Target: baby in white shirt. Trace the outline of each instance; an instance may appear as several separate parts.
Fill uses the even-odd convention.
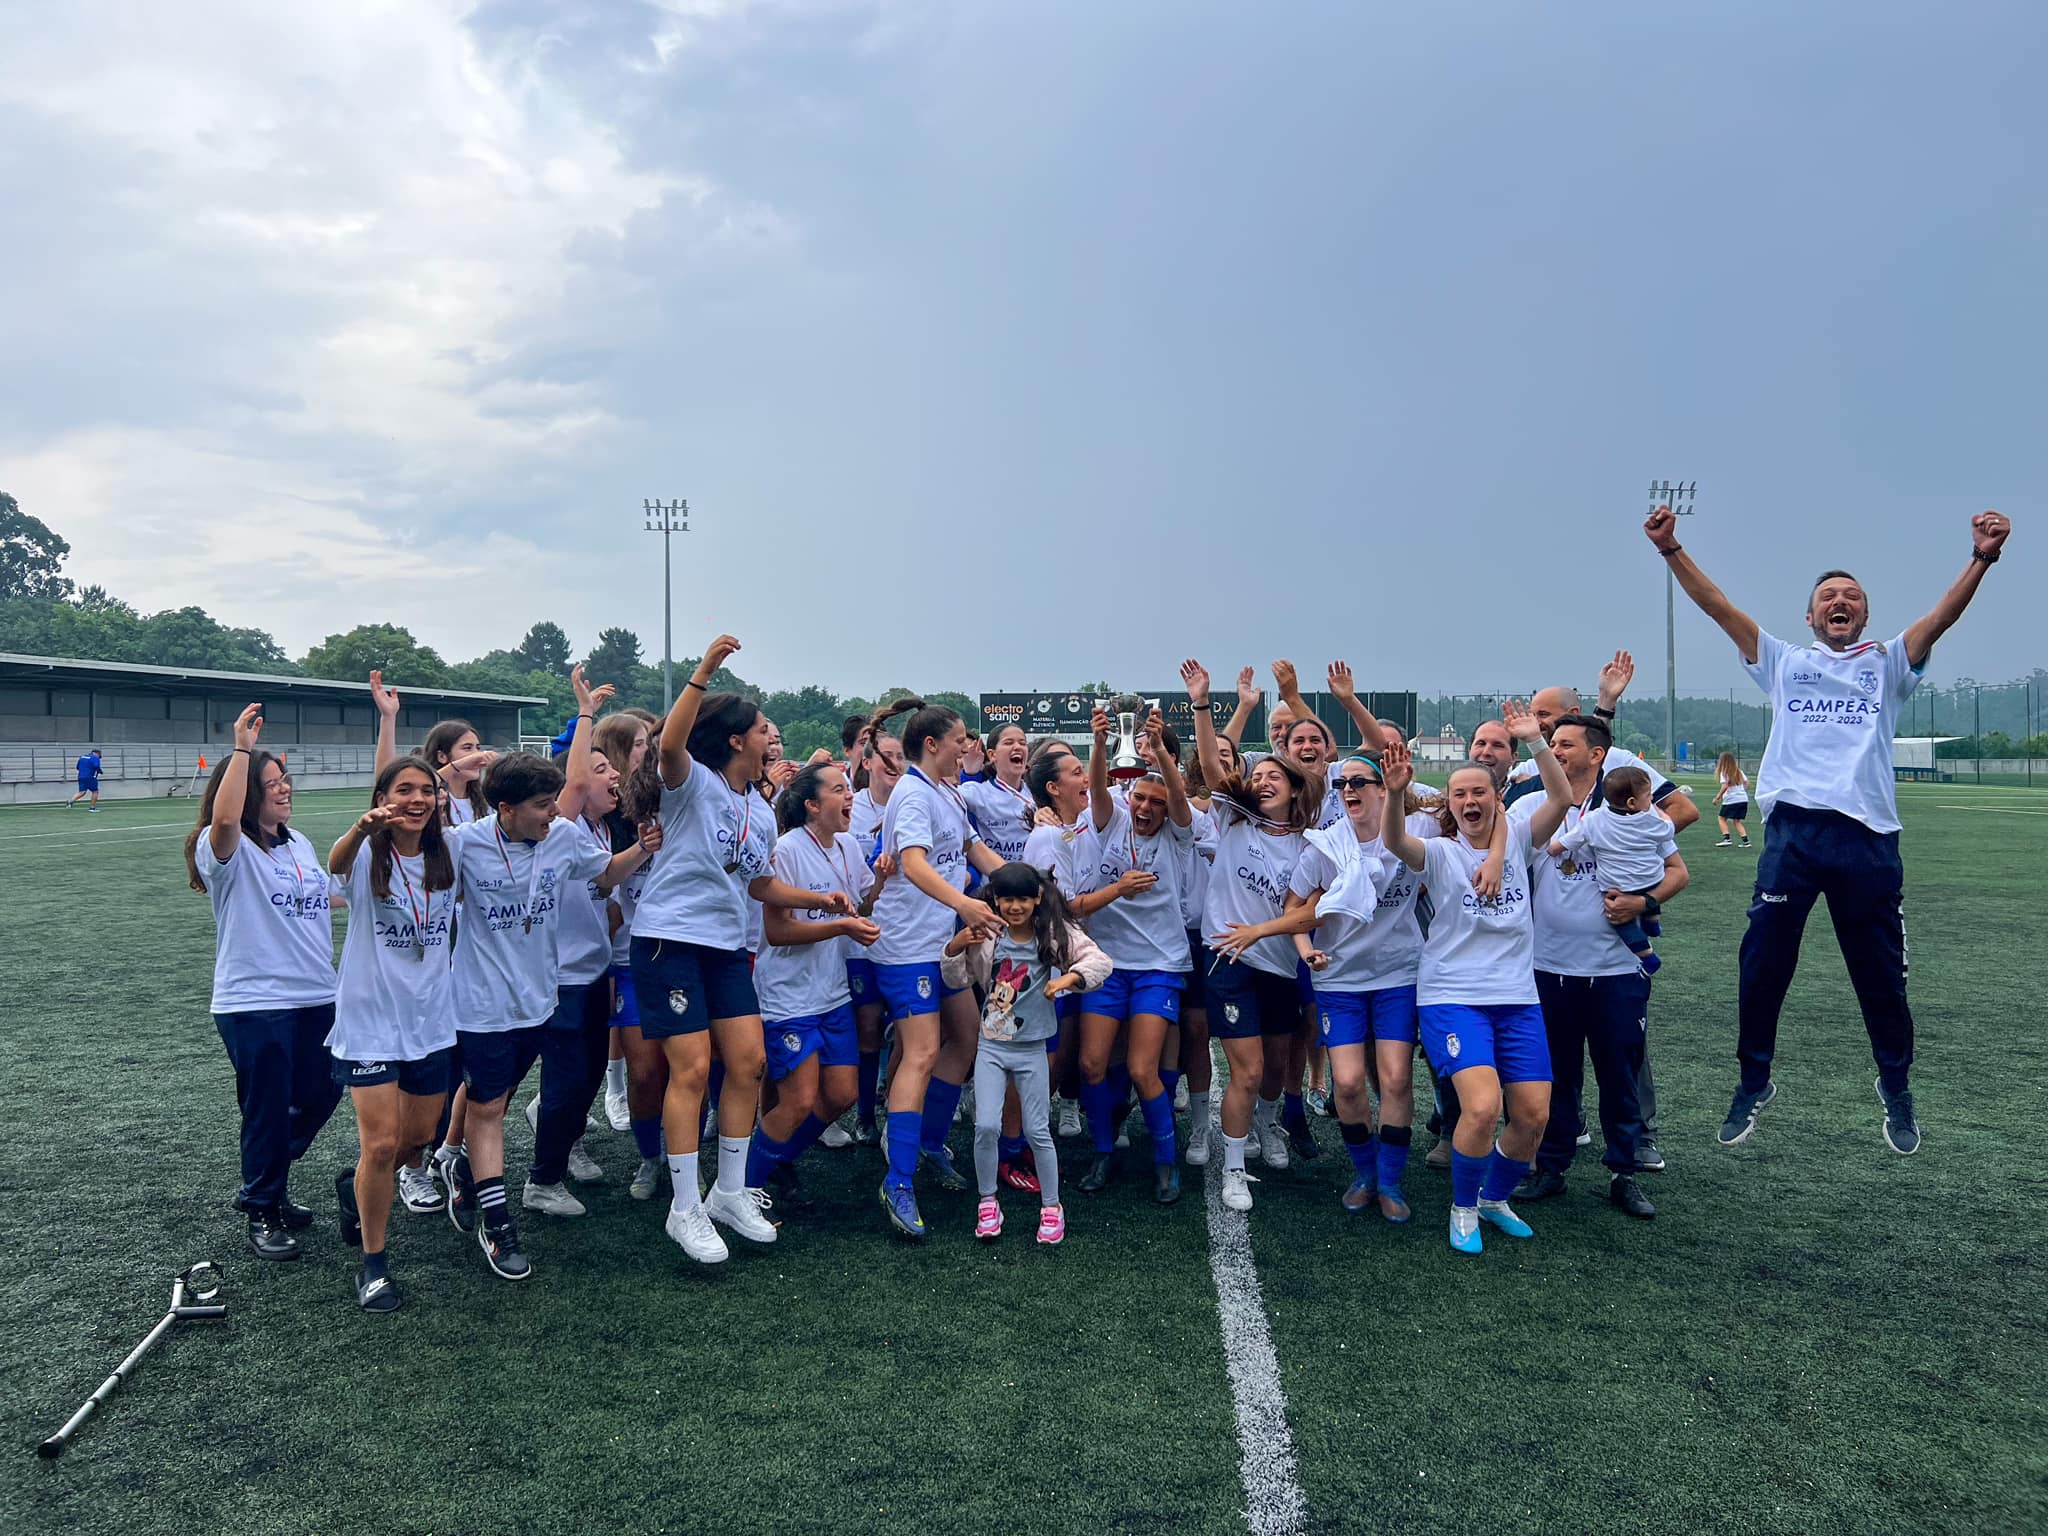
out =
[[[1623,766],[1605,774],[1601,785],[1605,804],[1589,812],[1550,843],[1548,851],[1554,856],[1590,855],[1595,862],[1602,889],[1647,896],[1664,878],[1666,859],[1676,851],[1673,823],[1653,804],[1651,780],[1643,769]],[[1647,915],[1616,926],[1617,937],[1638,958],[1646,974],[1653,973],[1662,965],[1649,940],[1661,934],[1661,925],[1654,916]]]

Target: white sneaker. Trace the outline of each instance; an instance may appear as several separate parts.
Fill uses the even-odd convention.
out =
[[[1249,1211],[1253,1205],[1253,1198],[1249,1187],[1252,1177],[1242,1169],[1224,1171],[1221,1198],[1225,1208],[1241,1212]]]
[[[1078,1102],[1068,1099],[1061,1099],[1057,1132],[1060,1137],[1067,1138],[1079,1137],[1082,1133],[1081,1117]]]
[[[525,1117],[532,1132],[537,1135],[537,1125],[539,1109],[539,1095],[537,1092],[528,1102],[525,1108]]]
[[[1290,1166],[1290,1154],[1288,1140],[1284,1130],[1277,1120],[1258,1125],[1262,1161],[1270,1168],[1282,1171]]]
[[[445,1195],[429,1169],[422,1167],[402,1166],[398,1171],[397,1184],[400,1197],[409,1211],[425,1213],[441,1211],[445,1204]]]
[[[623,1090],[615,1094],[607,1090],[605,1097],[605,1115],[611,1129],[617,1132],[624,1132],[630,1130],[631,1120],[627,1096]]]
[[[581,1183],[600,1182],[604,1176],[603,1168],[588,1154],[580,1138],[572,1146],[566,1159],[566,1170],[569,1178]]]
[[[1206,1122],[1189,1127],[1184,1159],[1189,1166],[1198,1167],[1206,1166],[1210,1159],[1210,1127]]]
[[[853,1144],[853,1137],[838,1121],[829,1124],[819,1139],[819,1144],[828,1149],[835,1150],[842,1149]]]
[[[1190,1093],[1185,1076],[1178,1080],[1175,1090],[1174,1106],[1176,1113],[1185,1113],[1189,1107],[1189,1097]]]
[[[1114,1143],[1115,1149],[1120,1151],[1129,1149],[1131,1144],[1128,1129],[1120,1129]]]
[[[633,1199],[644,1201],[653,1198],[658,1188],[664,1169],[663,1160],[642,1158],[639,1163],[629,1186],[629,1193]]]
[[[1263,1161],[1261,1140],[1256,1123],[1246,1139],[1245,1158],[1247,1164]]]
[[[671,1207],[665,1221],[665,1233],[679,1245],[692,1260],[701,1264],[718,1264],[728,1259],[728,1248],[713,1226],[704,1206],[700,1203],[685,1211],[679,1211]]]
[[[772,1204],[764,1191],[745,1189],[734,1192],[727,1192],[714,1187],[704,1200],[704,1209],[710,1218],[755,1243],[766,1244],[775,1242],[778,1235],[777,1228],[767,1220],[764,1211]]]
[[[521,1198],[522,1208],[562,1217],[578,1217],[586,1214],[586,1207],[560,1184],[543,1185],[528,1181],[524,1187]]]

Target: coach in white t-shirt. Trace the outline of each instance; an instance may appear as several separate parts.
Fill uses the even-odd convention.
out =
[[[1914,1031],[1906,997],[1907,971],[1892,743],[1895,713],[1919,685],[1934,642],[1960,618],[2009,535],[2010,520],[1990,510],[1973,517],[1971,559],[1934,608],[1887,643],[1863,640],[1871,609],[1861,585],[1847,571],[1826,571],[1811,589],[1805,617],[1814,641],[1798,646],[1771,636],[1727,598],[1682,549],[1671,510],[1660,507],[1647,518],[1644,530],[1690,598],[1729,636],[1770,703],[1773,722],[1755,793],[1767,833],[1740,958],[1739,1085],[1718,1139],[1726,1146],[1745,1140],[1777,1089],[1770,1076],[1780,1008],[1796,967],[1802,930],[1816,899],[1824,895],[1873,1046],[1887,1143],[1901,1155],[1916,1151],[1920,1139],[1909,1084]]]

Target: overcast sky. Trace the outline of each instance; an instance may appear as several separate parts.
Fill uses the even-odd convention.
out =
[[[1699,481],[1687,546],[1767,628],[1795,635],[1811,575],[1840,562],[1865,579],[1885,637],[1925,610],[1967,557],[1969,515],[1994,506],[2016,518],[2010,556],[1932,671],[1996,681],[2048,662],[2028,575],[2048,553],[2042,519],[2048,29],[2040,4],[1271,4],[671,0],[667,3],[0,3],[0,484],[74,543],[71,573],[151,608],[195,602],[301,650],[334,628],[391,620],[461,660],[554,617],[581,651],[610,622],[661,648],[659,539],[639,530],[644,496],[688,496],[693,530],[678,546],[677,652],[724,628],[743,638],[742,673],[769,685],[1067,688],[1086,677],[1161,688],[1191,650],[1222,675],[1243,661],[1351,659],[1363,686],[1472,689],[1584,678],[1618,644],[1662,687],[1664,570],[1638,531],[1652,477]],[[1681,615],[1680,686],[1718,691],[1742,680],[1719,634]]]

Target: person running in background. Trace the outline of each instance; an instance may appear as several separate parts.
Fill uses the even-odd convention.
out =
[[[1717,825],[1721,836],[1715,847],[1732,847],[1731,821],[1740,832],[1742,849],[1752,847],[1746,824],[1750,795],[1747,777],[1735,753],[1727,750],[1717,760],[1718,787],[1713,799],[1717,808]]]
[[[96,812],[99,807],[99,787],[102,765],[102,755],[99,747],[95,746],[76,761],[76,775],[77,791],[67,804],[67,810],[81,799],[90,797],[89,812]]]
[[[1718,1139],[1726,1147],[1745,1141],[1778,1089],[1771,1075],[1780,1011],[1796,967],[1805,924],[1815,902],[1824,894],[1876,1060],[1886,1143],[1902,1156],[1915,1152],[1921,1140],[1908,1076],[1913,1058],[1913,1024],[1906,998],[1907,968],[1893,755],[1893,716],[1921,683],[1934,643],[1962,616],[2010,534],[2010,520],[1993,510],[1972,517],[1969,561],[1936,606],[1888,642],[1864,641],[1871,606],[1862,585],[1847,571],[1825,571],[1810,590],[1804,617],[1813,643],[1796,647],[1764,631],[1702,572],[1678,542],[1676,516],[1661,506],[1646,519],[1644,531],[1690,599],[1726,633],[1771,704],[1772,722],[1755,797],[1768,830],[1740,957],[1738,1060],[1740,1079]]]

